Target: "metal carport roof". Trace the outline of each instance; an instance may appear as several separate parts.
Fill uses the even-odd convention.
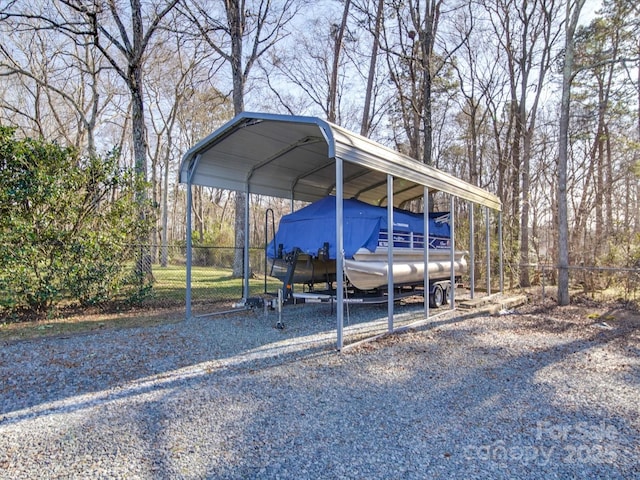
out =
[[[394,175],[394,206],[399,206],[409,200],[422,197],[425,185],[432,191],[441,191],[500,212],[501,203],[498,197],[482,189],[345,129],[315,117],[294,116],[246,112],[237,116],[194,146],[185,154],[181,168],[180,182],[252,193],[306,201],[314,201],[336,192],[335,158],[340,158],[344,161],[343,194],[344,198],[355,198],[376,205],[387,205],[387,175]]]

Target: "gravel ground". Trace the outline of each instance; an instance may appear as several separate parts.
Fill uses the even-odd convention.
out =
[[[587,305],[561,309],[527,306],[495,317],[458,311],[435,316],[428,323],[335,353],[334,318],[326,305],[288,307],[283,313],[286,329],[275,329],[276,315],[257,312],[195,319],[175,324],[3,344],[0,353],[0,478],[151,478],[280,479],[563,478],[640,478],[640,316],[623,310]],[[386,305],[382,307],[350,307],[346,340],[386,328]],[[412,322],[420,313],[419,305],[398,306],[397,324]]]

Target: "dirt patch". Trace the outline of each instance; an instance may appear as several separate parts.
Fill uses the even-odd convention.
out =
[[[587,327],[598,329],[602,332],[613,331],[620,334],[637,332],[640,325],[640,312],[632,305],[626,302],[613,301],[609,302],[597,302],[585,297],[579,297],[572,300],[571,305],[560,307],[550,299],[534,301],[520,307],[513,312],[522,315],[528,322],[531,328],[561,332],[571,330],[583,330]]]
[[[90,333],[98,330],[132,328],[174,323],[184,319],[184,309],[171,309],[145,310],[130,311],[123,313],[98,313],[68,316],[52,319],[15,323],[0,323],[0,341],[6,344],[18,341],[49,337],[57,337]]]

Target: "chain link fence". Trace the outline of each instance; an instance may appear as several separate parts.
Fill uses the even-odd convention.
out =
[[[192,304],[222,303],[236,301],[243,297],[243,283],[242,278],[233,277],[233,268],[236,251],[243,259],[243,250],[225,246],[192,246],[192,273],[191,280]],[[185,245],[173,245],[167,246],[145,245],[136,247],[138,253],[134,263],[144,262],[144,270],[149,272],[152,287],[149,297],[145,300],[144,305],[154,307],[184,306],[186,291],[186,269],[187,257]],[[263,248],[251,248],[249,252],[250,290],[249,295],[257,295],[266,291],[275,291],[278,281],[265,277],[265,252]]]
[[[192,300],[194,304],[236,301],[243,296],[242,278],[233,278],[233,264],[237,248],[222,246],[192,246]],[[138,247],[139,257],[147,261],[152,277],[152,294],[146,304],[151,305],[184,306],[186,287],[186,245],[173,245],[168,247],[152,246],[142,246]],[[578,292],[598,301],[619,300],[640,303],[640,267],[618,267],[572,266],[569,270],[571,292]],[[249,253],[250,269],[250,295],[258,295],[265,292],[275,292],[279,285],[278,281],[265,275],[268,266],[265,262],[265,252],[263,248],[251,248]],[[557,282],[557,267],[549,264],[536,264],[519,267],[529,269],[531,284],[540,288],[542,296],[555,297]],[[492,291],[498,291],[498,273],[494,271]],[[476,279],[477,285],[482,287],[482,280]]]
[[[134,278],[138,281],[141,293],[139,305],[145,308],[180,308],[185,306],[186,288],[186,246],[181,244],[167,246],[153,245],[133,245],[123,250],[122,265],[135,273]],[[192,247],[192,303],[195,307],[231,303],[243,298],[243,278],[232,275],[236,253],[243,259],[242,250],[227,246],[199,245]],[[569,270],[571,292],[586,295],[597,301],[620,300],[640,305],[640,265],[632,267],[571,266]],[[276,292],[281,285],[278,280],[264,275],[267,268],[264,248],[251,248],[249,254],[250,287],[249,296],[261,295],[266,292]],[[530,269],[531,285],[539,287],[543,297],[556,297],[557,267],[549,264],[519,266]],[[498,291],[499,273],[492,268],[492,292]],[[476,288],[481,289],[483,285],[482,274],[476,277]]]
[[[572,292],[583,294],[597,301],[605,301],[616,300],[640,304],[640,266],[632,267],[586,266],[569,266],[569,285]],[[519,268],[529,268],[532,286],[539,286],[543,297],[556,297],[558,269],[555,265],[526,265]]]

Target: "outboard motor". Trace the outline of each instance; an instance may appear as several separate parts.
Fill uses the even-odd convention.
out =
[[[324,242],[323,247],[319,248],[317,253],[317,257],[319,261],[325,262],[329,260],[329,242]]]

